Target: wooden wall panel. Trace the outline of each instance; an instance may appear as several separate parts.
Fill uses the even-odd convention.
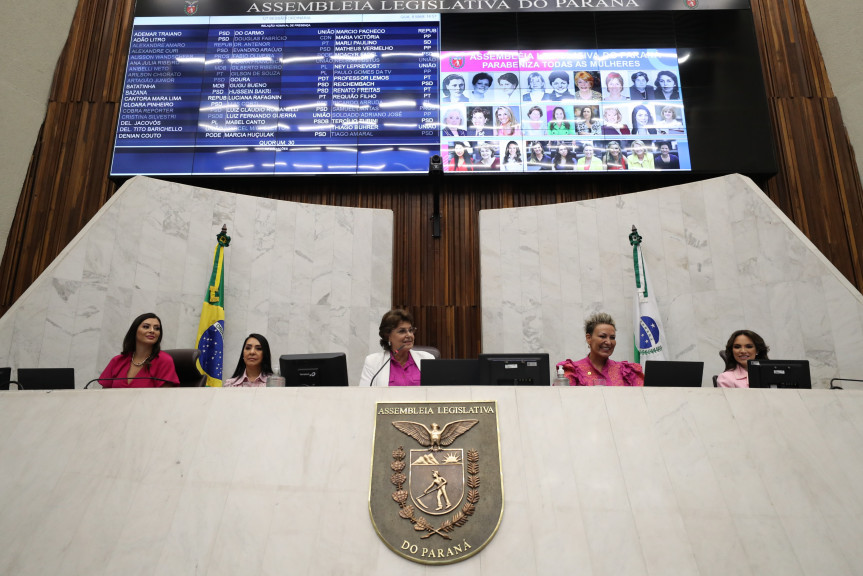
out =
[[[695,176],[684,174],[654,174],[652,178],[584,176],[577,178],[543,178],[541,183],[517,177],[500,177],[434,180],[426,177],[362,178],[315,178],[195,180],[196,185],[266,197],[321,204],[383,208],[394,210],[394,267],[393,304],[412,310],[419,328],[418,342],[439,347],[445,357],[474,357],[481,349],[478,213],[480,209],[549,204],[609,196],[696,180]],[[4,313],[115,191],[115,185],[107,178],[134,1],[81,0],[67,44],[56,68],[46,119],[36,145],[9,236],[0,273],[0,310]],[[859,289],[863,286],[860,256],[863,252],[863,194],[854,159],[803,0],[751,0],[768,97],[780,170],[776,176],[757,183]],[[432,239],[431,220],[435,192],[440,194],[442,238]]]

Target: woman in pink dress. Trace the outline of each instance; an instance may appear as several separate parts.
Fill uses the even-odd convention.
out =
[[[172,357],[159,349],[162,338],[162,327],[160,318],[155,313],[146,313],[137,317],[132,323],[123,340],[122,352],[111,360],[100,376],[100,383],[103,388],[156,388],[177,386],[179,382]]]
[[[613,386],[643,386],[643,371],[640,364],[624,361],[618,362],[610,359],[616,345],[616,331],[613,319],[608,313],[595,313],[585,321],[586,340],[589,350],[588,356],[578,361],[566,360],[556,365],[564,367],[564,373],[570,381],[570,386],[592,386],[596,385]]]

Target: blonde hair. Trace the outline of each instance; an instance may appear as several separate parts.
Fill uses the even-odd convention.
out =
[[[585,333],[589,335],[592,334],[595,329],[598,325],[606,324],[611,326],[616,329],[616,327],[613,319],[609,314],[602,312],[595,313],[586,319],[585,324]]]

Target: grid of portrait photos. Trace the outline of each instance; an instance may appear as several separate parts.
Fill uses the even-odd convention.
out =
[[[441,52],[440,99],[441,154],[446,172],[666,170],[689,171],[691,167],[677,53],[674,49]]]

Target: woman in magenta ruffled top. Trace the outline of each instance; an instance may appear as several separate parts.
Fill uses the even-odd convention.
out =
[[[613,319],[608,313],[595,313],[585,321],[586,340],[589,350],[587,357],[575,362],[568,359],[556,365],[564,367],[564,372],[570,381],[570,386],[591,386],[595,385],[614,386],[643,386],[643,371],[640,364],[624,361],[618,362],[610,359],[616,345],[616,331]]]

